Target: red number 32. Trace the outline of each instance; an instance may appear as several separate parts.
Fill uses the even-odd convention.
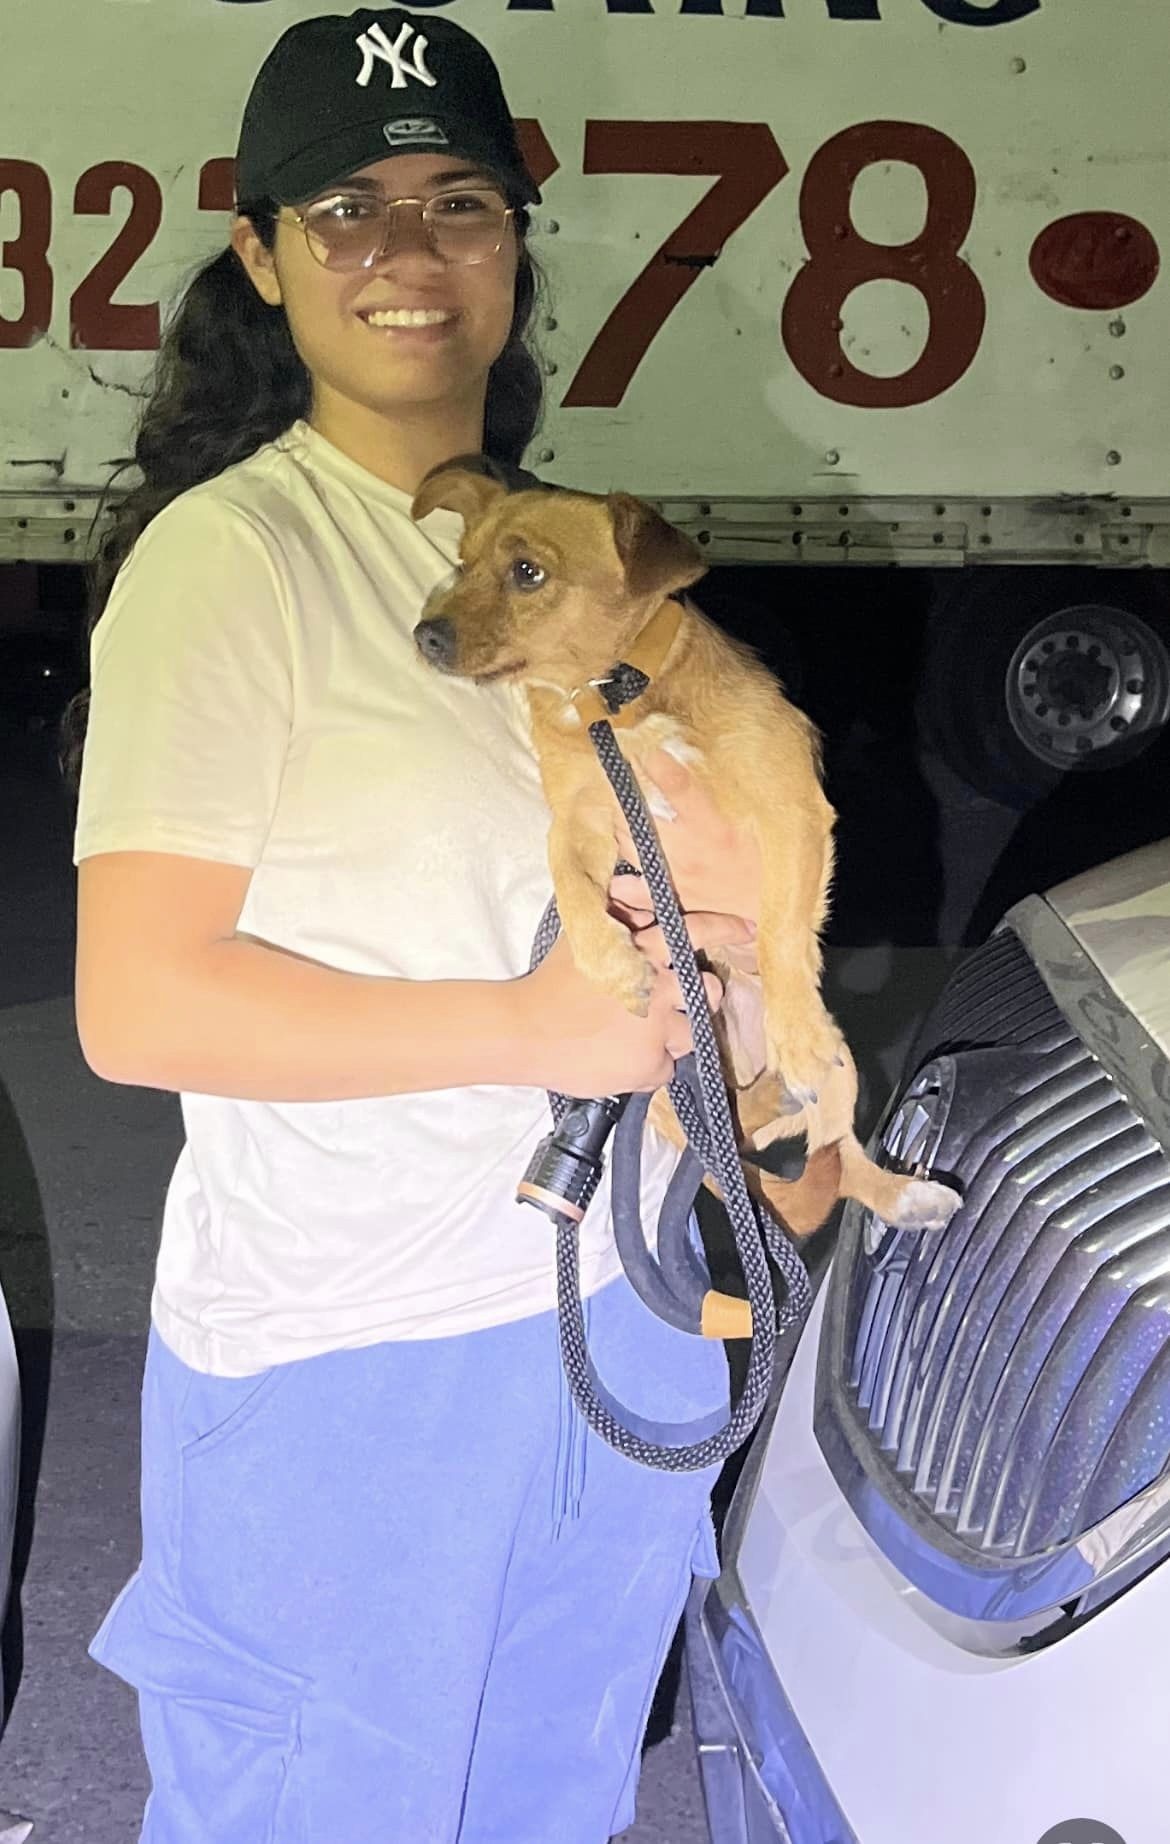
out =
[[[70,346],[94,350],[151,350],[159,344],[159,305],[116,305],[111,297],[155,238],[162,220],[162,193],[157,180],[142,167],[128,162],[113,161],[94,166],[80,177],[74,195],[75,214],[110,216],[116,191],[129,192],[130,212],[114,241],[77,288],[70,303]],[[18,233],[2,245],[2,266],[18,275],[23,297],[18,316],[0,315],[0,350],[32,346],[50,330],[55,281],[48,257],[53,215],[50,179],[40,166],[19,159],[0,161],[0,197],[13,192],[18,204]]]

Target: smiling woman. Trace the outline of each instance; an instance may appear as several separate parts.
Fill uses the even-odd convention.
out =
[[[572,1404],[559,1360],[554,1249],[514,1195],[547,1126],[547,1090],[598,1096],[660,1086],[691,1045],[676,977],[651,959],[651,1007],[643,1019],[591,985],[562,950],[528,973],[532,939],[551,892],[546,805],[520,691],[504,682],[479,687],[427,669],[412,639],[427,599],[460,565],[461,518],[447,509],[412,519],[414,492],[436,466],[475,452],[505,472],[519,462],[540,411],[540,375],[525,342],[537,281],[527,246],[527,208],[538,200],[493,63],[475,39],[443,19],[390,10],[304,20],[282,36],[257,77],[243,115],[232,244],[194,280],[169,327],[134,453],[138,472],[101,561],[91,636],[92,699],[67,715],[66,764],[78,785],[77,1026],[87,1061],[108,1079],[180,1092],[186,1135],[164,1208],[143,1396],[141,1565],[92,1642],[93,1657],[134,1686],[154,1784],[142,1844],[463,1839],[596,1844],[632,1823],[641,1741],[658,1673],[696,1568],[711,1570],[711,1474],[640,1469],[589,1434]],[[621,1276],[606,1185],[579,1229],[591,1345],[611,1387],[642,1417],[685,1421],[723,1413],[728,1377],[721,1349],[656,1321]],[[679,1158],[653,1135],[643,1163],[643,1216],[655,1221]]]

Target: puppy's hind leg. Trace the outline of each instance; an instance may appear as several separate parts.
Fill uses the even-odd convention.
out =
[[[855,1135],[853,1124],[858,1092],[857,1067],[847,1044],[842,1040],[839,1053],[817,1099],[803,1115],[811,1150],[830,1143],[839,1154],[841,1194],[866,1206],[891,1227],[911,1229],[939,1229],[946,1225],[961,1199],[948,1186],[887,1170],[870,1159]]]
[[[864,1205],[890,1227],[912,1230],[937,1230],[945,1227],[961,1203],[960,1195],[950,1187],[934,1181],[897,1173],[881,1167],[869,1158],[854,1135],[850,1133],[840,1141],[842,1194]]]
[[[791,1097],[804,1106],[816,1096],[840,1050],[841,1034],[825,1007],[820,993],[821,959],[818,931],[822,920],[831,862],[830,843],[802,813],[794,814],[789,836],[780,842],[764,839],[763,884],[757,948],[764,1003],[768,1070],[778,1076]]]

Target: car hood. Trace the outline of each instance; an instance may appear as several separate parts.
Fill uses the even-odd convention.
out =
[[[1170,841],[1169,837],[1066,881],[1046,893],[1046,900],[1104,976],[1129,1012],[1138,1020],[1166,1057],[1170,1058]]]

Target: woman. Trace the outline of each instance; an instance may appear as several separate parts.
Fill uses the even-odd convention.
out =
[[[645,912],[624,910],[658,971],[650,1016],[638,1021],[581,981],[561,944],[529,975],[530,944],[549,893],[544,806],[517,689],[446,680],[423,666],[410,639],[425,600],[458,559],[459,521],[443,511],[414,526],[411,497],[432,465],[475,450],[518,462],[539,411],[538,372],[523,343],[535,293],[525,208],[537,200],[490,57],[455,25],[395,11],[313,19],[286,31],[256,79],[242,124],[232,245],[194,280],[171,325],[136,450],[143,482],[124,505],[105,561],[117,577],[92,639],[92,702],[79,792],[77,1018],[85,1056],[99,1075],[180,1093],[187,1137],[167,1193],[142,1399],[142,1562],[93,1641],[92,1656],[135,1686],[153,1786],[142,1835],[147,1844],[601,1843],[632,1821],[639,1752],[652,1694],[694,1570],[713,1571],[707,1475],[660,1475],[626,1461],[587,1432],[571,1406],[558,1361],[552,1233],[513,1193],[547,1119],[546,1089],[596,1094],[658,1086],[690,1044],[678,988]],[[726,1401],[723,1352],[654,1320],[620,1276],[603,1189],[580,1234],[591,1348],[610,1389],[643,1416],[685,1421]],[[745,939],[757,870],[678,767],[664,759],[673,867],[700,946]],[[675,1158],[660,1142],[648,1154],[645,1209],[655,1213]]]

